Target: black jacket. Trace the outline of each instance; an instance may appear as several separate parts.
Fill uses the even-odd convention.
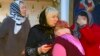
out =
[[[53,33],[53,28],[43,26],[39,25],[35,25],[35,26],[31,28],[29,33],[26,45],[26,56],[40,56],[44,55],[45,56],[49,56],[49,53],[39,55],[37,51],[37,48],[42,45],[45,44],[49,44],[53,43],[54,38],[52,37],[54,36]]]

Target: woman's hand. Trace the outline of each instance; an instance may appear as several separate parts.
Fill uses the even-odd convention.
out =
[[[47,53],[52,47],[46,44],[44,45],[43,45],[40,47],[38,49],[39,54],[43,53]]]

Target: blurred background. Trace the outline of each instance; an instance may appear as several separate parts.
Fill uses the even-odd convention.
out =
[[[75,12],[78,12],[75,10],[77,6],[78,8],[81,0],[24,0],[27,7],[28,12],[27,10],[28,13],[31,26],[35,26],[33,25],[38,24],[38,18],[40,13],[44,8],[48,6],[52,6],[58,9],[59,11],[59,15],[60,13],[59,17],[63,20],[67,21],[69,24],[70,25],[72,25],[74,20]],[[9,7],[11,2],[13,2],[13,0],[0,0],[0,20],[1,24],[3,20],[8,14],[9,16]],[[95,23],[100,24],[100,15],[99,17],[100,13],[100,10],[99,12],[100,8],[100,0],[93,0],[93,1],[95,5],[95,7],[93,13],[95,20],[94,18]]]
[[[56,7],[59,11],[60,14],[59,17],[62,17],[60,16],[61,14],[60,12],[61,12],[61,1],[60,0],[24,0],[26,4],[27,7],[27,10],[28,10],[29,20],[30,20],[30,24],[31,24],[31,26],[34,26],[35,24],[38,24],[38,18],[40,13],[44,8],[48,6],[53,6],[53,7]],[[10,6],[10,4],[13,0],[0,0],[0,21],[2,23],[3,20],[6,16],[9,15],[9,6]],[[71,0],[70,1],[68,0],[68,2],[66,0],[63,0],[63,1],[67,2],[65,5],[66,7],[65,8],[67,8],[64,10],[69,9],[69,7],[66,6],[69,6],[69,2],[70,2],[70,6],[71,6],[70,8],[71,8],[71,11],[70,12],[73,12],[73,6],[72,6],[73,5],[73,0]],[[70,17],[74,17],[72,16],[72,13]],[[67,12],[65,14],[68,14]],[[68,18],[66,20],[68,20]],[[67,4],[68,4],[68,5]],[[68,11],[68,10],[67,10]],[[72,18],[71,18],[72,19]],[[72,23],[71,23],[72,24]]]

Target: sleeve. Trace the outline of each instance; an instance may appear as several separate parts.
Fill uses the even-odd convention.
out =
[[[80,28],[80,33],[83,38],[84,38],[84,42],[85,41],[89,44],[94,44],[96,42],[95,39],[95,34],[94,34],[92,29],[88,26],[83,27],[81,30]]]
[[[65,49],[62,45],[58,44],[55,44],[53,49],[52,54],[54,56],[67,56],[67,53]]]
[[[38,46],[37,39],[38,38],[41,36],[37,34],[39,34],[37,29],[33,28],[31,28],[29,33],[26,45],[25,49],[26,55],[32,56],[30,55],[34,56],[38,56],[39,55],[37,50]]]
[[[26,48],[25,53],[26,51],[26,56],[38,56],[39,55],[37,49],[38,48]]]
[[[5,18],[1,24],[0,27],[0,38],[3,38],[8,34],[9,30],[8,30],[10,26],[9,27],[9,22],[7,18]]]

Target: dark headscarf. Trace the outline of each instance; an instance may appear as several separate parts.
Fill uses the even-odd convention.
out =
[[[48,26],[46,18],[46,14],[45,13],[46,9],[44,9],[41,13],[39,18],[39,22],[41,26]]]
[[[50,14],[48,13],[53,13],[49,15],[55,16],[53,15],[58,15],[58,10],[56,8],[52,7],[46,7],[40,14],[39,18],[39,22],[41,26],[50,27],[50,25],[48,25],[47,19],[49,19],[45,17],[48,15]]]

